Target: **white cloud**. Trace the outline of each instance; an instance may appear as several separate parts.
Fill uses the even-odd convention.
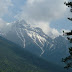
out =
[[[11,24],[10,26],[10,23],[6,23],[1,17],[0,20],[0,32],[5,33],[3,34],[7,33],[10,28]]]
[[[3,21],[1,17],[0,20],[0,30],[4,28],[6,23],[4,20]]]
[[[63,17],[67,7],[64,5],[64,2],[69,0],[27,0],[27,3],[22,7],[22,11],[16,16],[16,18],[23,19],[30,23],[34,23],[32,24],[36,23],[35,24],[37,23],[38,26],[43,29],[44,32],[49,35],[51,34],[55,35],[54,36],[59,34],[57,30],[54,28],[52,29],[50,26],[50,22],[53,20],[58,19],[62,17]]]
[[[42,21],[46,21],[44,22],[48,21],[47,22],[52,20],[57,19],[63,16],[63,15],[66,10],[66,6],[64,5],[64,1],[66,0],[52,0],[54,1],[50,0],[27,0],[27,4],[23,6],[22,11],[19,15],[20,18],[23,18],[27,20],[30,20],[39,21],[37,22]]]
[[[53,28],[51,32],[52,32],[52,35],[49,35],[53,38],[54,38],[60,35],[61,35],[58,31],[57,29]]]
[[[58,29],[52,28],[48,25],[51,25],[47,22],[40,22],[37,24],[33,26],[40,27],[43,31],[44,33],[45,31],[45,35],[46,34],[52,38],[54,38],[60,35],[62,35],[56,30]]]
[[[1,34],[5,34],[6,30],[7,30],[7,26],[5,21],[1,18],[0,19],[0,32]]]
[[[6,32],[8,29],[6,22],[4,21],[2,17],[6,14],[9,14],[10,10],[9,12],[9,7],[14,5],[12,4],[11,0],[0,0],[0,31],[2,32]]]
[[[6,13],[10,13],[9,12],[8,8],[13,5],[11,1],[12,0],[0,0],[0,17],[4,16]]]

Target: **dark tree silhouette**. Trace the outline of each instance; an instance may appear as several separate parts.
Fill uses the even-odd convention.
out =
[[[67,48],[69,49],[69,53],[70,55],[68,57],[64,58],[62,58],[62,63],[63,61],[66,65],[67,66],[63,67],[67,69],[72,68],[72,47],[69,47],[71,48]],[[69,32],[64,32],[63,30],[63,35],[64,35],[68,36],[67,38],[70,42],[71,44],[72,42],[72,38],[70,37],[68,37],[72,35],[72,30]],[[72,2],[66,2],[68,3],[64,2],[64,4],[70,8],[70,12],[72,12]],[[68,16],[68,20],[72,21],[72,18],[69,18]]]

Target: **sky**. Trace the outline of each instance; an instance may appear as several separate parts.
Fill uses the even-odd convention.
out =
[[[17,20],[21,20],[23,19],[28,23],[32,25],[32,26],[39,27],[47,34],[50,36],[56,37],[57,36],[62,33],[60,32],[63,30],[71,30],[72,27],[71,22],[72,21],[66,20],[68,19],[66,18],[71,16],[70,10],[64,5],[64,2],[66,1],[68,2],[69,0],[0,0],[0,29],[4,30],[7,29],[6,24],[13,22]]]

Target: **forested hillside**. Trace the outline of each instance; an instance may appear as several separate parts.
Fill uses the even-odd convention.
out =
[[[35,55],[34,55],[27,51],[23,49],[25,48],[22,48],[19,46],[1,37],[0,38],[0,72],[65,72],[63,68],[56,65],[48,62],[40,58]]]

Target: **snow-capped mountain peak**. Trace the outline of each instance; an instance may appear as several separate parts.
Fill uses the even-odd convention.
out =
[[[10,40],[16,43],[18,42],[14,39],[14,41],[11,35],[11,39],[10,36],[10,34],[14,35],[17,37],[18,37],[18,38],[21,42],[23,47],[26,48],[26,47],[27,43],[26,45],[27,41],[27,37],[31,39],[41,50],[42,51],[41,54],[41,56],[44,52],[44,47],[46,43],[48,46],[48,42],[49,43],[46,39],[49,37],[42,31],[43,30],[37,27],[33,27],[29,24],[28,24],[23,20],[19,21],[21,20],[19,20],[14,22],[11,24],[11,29],[10,30],[6,35],[6,37]],[[13,33],[14,34],[12,34],[12,33]],[[16,41],[17,42],[15,42],[15,41]]]
[[[64,56],[69,53],[67,53],[68,48],[67,50],[68,46],[68,43],[66,39],[65,39],[61,36],[57,37],[54,39],[51,38],[44,33],[41,28],[36,27],[32,27],[29,23],[28,25],[24,20],[21,20],[13,22],[8,25],[9,26],[5,34],[6,35],[1,35],[6,38],[7,38],[7,39],[12,41],[12,42],[16,43],[24,48],[29,51],[35,54],[44,58],[45,59],[47,59],[53,62],[54,62],[56,58],[59,62],[60,57],[61,59],[63,55]]]

